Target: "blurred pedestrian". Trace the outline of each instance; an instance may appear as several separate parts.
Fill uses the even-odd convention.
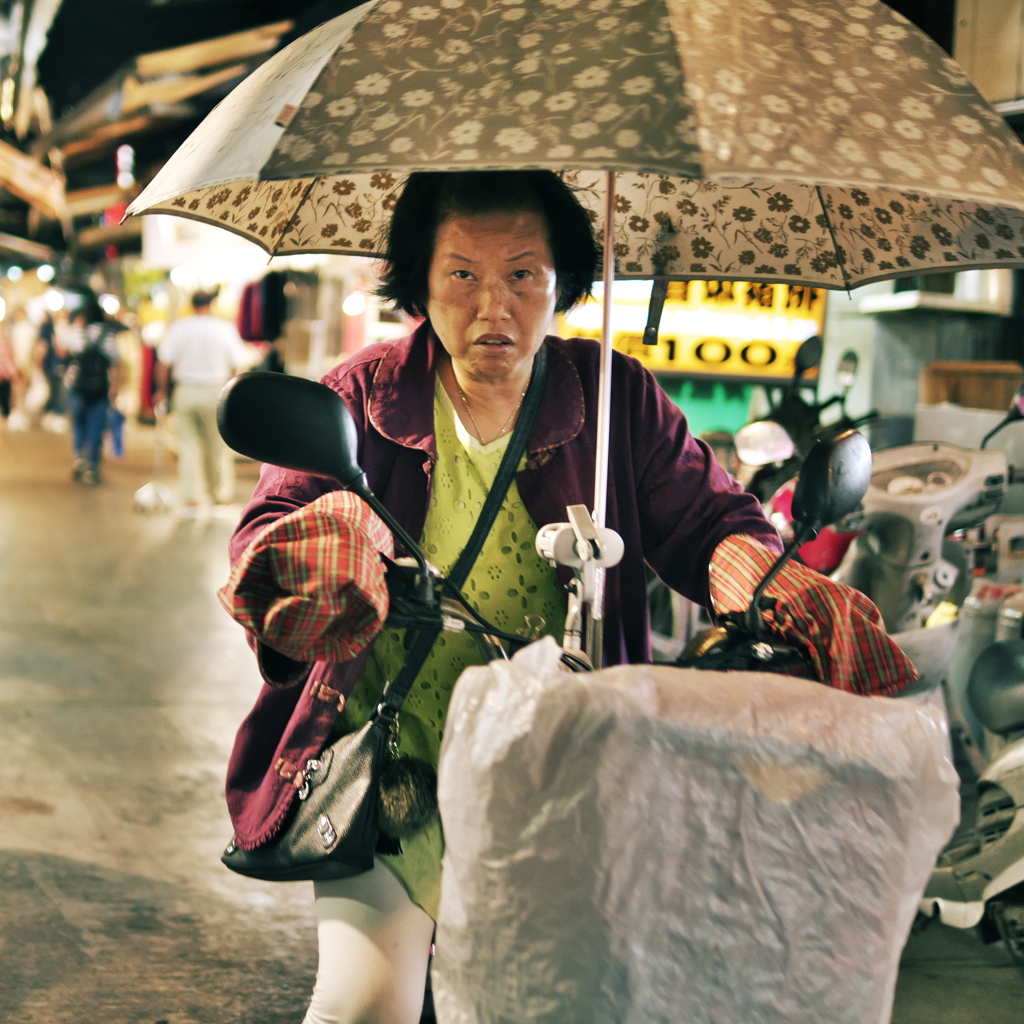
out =
[[[24,308],[18,307],[13,311],[11,319],[10,338],[18,373],[13,383],[12,410],[10,417],[10,429],[15,430],[28,430],[31,424],[30,412],[26,403],[26,398],[34,377],[38,373],[36,348],[38,341],[38,334],[35,327],[28,318]]]
[[[72,419],[72,437],[74,458],[72,476],[90,486],[101,483],[100,466],[103,436],[110,406],[115,401],[120,382],[120,361],[116,339],[116,327],[108,322],[97,302],[92,298],[74,313],[67,337],[69,364],[65,380]]]
[[[184,516],[196,515],[207,496],[217,505],[230,505],[234,499],[234,456],[221,439],[216,422],[216,407],[220,390],[233,375],[252,362],[252,356],[232,324],[210,312],[215,293],[197,292],[192,298],[193,315],[179,319],[170,326],[158,350],[156,402],[167,402],[173,381],[173,407],[178,440],[179,498]]]
[[[13,389],[18,376],[18,368],[15,360],[13,347],[10,339],[6,332],[0,330],[0,434],[5,434],[12,408]]]
[[[42,425],[45,429],[62,434],[67,428],[67,401],[63,379],[68,367],[68,354],[64,348],[53,317],[48,312],[39,330],[39,348],[41,352],[41,367],[49,390],[42,412]]]

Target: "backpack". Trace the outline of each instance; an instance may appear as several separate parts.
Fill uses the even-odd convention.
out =
[[[110,388],[109,373],[110,359],[102,350],[103,334],[94,341],[87,343],[83,349],[72,357],[70,372],[72,379],[69,388],[89,399],[98,399],[107,395]]]

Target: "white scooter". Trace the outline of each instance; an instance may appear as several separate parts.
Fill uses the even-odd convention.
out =
[[[960,448],[930,441],[877,452],[858,527],[864,531],[833,577],[863,591],[878,605],[890,634],[915,660],[937,650],[936,667],[940,680],[964,653],[964,635],[957,650],[955,626],[923,628],[941,601],[961,605],[970,591],[971,569],[965,548],[947,537],[956,530],[978,526],[1000,506],[1013,475],[1003,451]],[[973,827],[967,837],[940,857],[921,904],[921,924],[938,917],[946,925],[978,929],[987,942],[1002,938],[1014,962],[1024,971],[1024,639],[993,644],[963,665],[964,687],[952,686],[947,694],[951,724],[980,773]],[[994,759],[986,762],[967,723],[973,717],[1003,746]],[[983,446],[999,428],[1024,417],[1024,394],[1018,394],[1005,419],[984,438]],[[917,644],[917,652],[909,650],[908,639]]]
[[[974,828],[964,842],[942,853],[919,908],[927,921],[937,916],[944,924],[962,928],[979,927],[983,939],[991,941],[1001,937],[1014,963],[1024,974],[1024,640],[996,642],[981,653],[972,669],[966,694],[975,714],[989,731],[1007,743],[1001,752],[986,768],[977,783],[978,802]]]
[[[962,546],[948,538],[954,532],[979,526],[1000,507],[1013,474],[1002,451],[985,449],[985,444],[1004,426],[1024,418],[1024,390],[1022,386],[1004,419],[986,435],[979,449],[967,449],[940,442],[920,442],[875,453],[870,483],[863,499],[863,514],[857,517],[855,526],[862,533],[834,574],[834,578],[867,594],[880,610],[889,634],[923,627],[936,607],[944,601],[960,606],[970,590],[971,570]]]
[[[871,480],[863,500],[863,513],[855,524],[862,533],[848,551],[833,578],[865,593],[878,607],[890,634],[922,627],[940,602],[948,601],[960,606],[969,591],[971,575],[962,546],[946,539],[954,531],[978,526],[996,510],[1005,495],[1009,469],[1003,451],[973,451],[947,444],[927,442],[875,452]]]

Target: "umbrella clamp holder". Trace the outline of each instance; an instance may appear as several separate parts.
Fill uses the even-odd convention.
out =
[[[623,540],[613,529],[596,526],[585,504],[567,506],[567,522],[547,524],[537,532],[536,545],[539,555],[555,566],[563,566],[572,570],[573,578],[568,587],[568,605],[563,642],[563,649],[587,655],[594,668],[600,667],[601,633],[603,618],[605,572],[619,563],[624,553]]]

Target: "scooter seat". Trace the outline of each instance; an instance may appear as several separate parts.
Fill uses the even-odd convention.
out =
[[[994,642],[978,656],[971,670],[967,688],[968,701],[980,721],[991,732],[1001,735],[1024,728],[1024,640]]]

